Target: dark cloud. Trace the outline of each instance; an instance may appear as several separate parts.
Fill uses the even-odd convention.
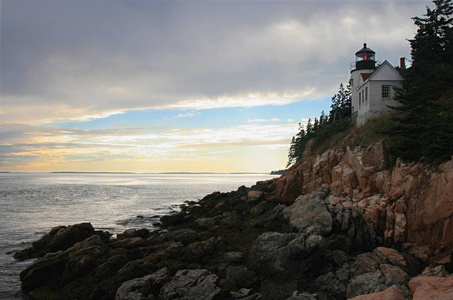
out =
[[[199,98],[240,97],[252,93],[301,93],[300,98],[319,98],[332,94],[340,82],[347,80],[350,62],[355,51],[361,47],[364,33],[379,58],[397,62],[399,56],[407,56],[410,48],[405,38],[411,38],[414,30],[410,17],[422,13],[428,1],[219,1],[48,1],[3,0],[1,10],[1,48],[2,110],[4,122],[50,121],[59,118],[76,118],[138,108],[161,107]],[[313,89],[312,95],[303,96],[301,91]]]

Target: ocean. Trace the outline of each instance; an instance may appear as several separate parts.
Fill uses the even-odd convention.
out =
[[[136,174],[114,173],[0,173],[0,299],[24,299],[20,292],[19,273],[33,262],[32,260],[20,262],[14,260],[12,256],[13,252],[31,246],[31,243],[50,231],[52,227],[86,222],[90,222],[95,229],[107,231],[115,235],[129,228],[145,228],[152,230],[156,228],[153,224],[159,221],[159,217],[179,210],[179,206],[186,201],[196,201],[215,191],[226,192],[235,190],[242,185],[250,187],[258,181],[271,179],[276,176],[264,174]]]

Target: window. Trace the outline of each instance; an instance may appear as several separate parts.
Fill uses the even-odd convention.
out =
[[[388,85],[382,85],[382,99],[390,99],[390,86]]]
[[[362,93],[362,98],[363,104],[365,102],[364,91],[363,89],[361,93]]]
[[[363,104],[362,103],[362,97],[360,96],[362,96],[360,92],[359,93],[359,105]]]
[[[369,100],[368,99],[368,87],[366,87],[365,90],[365,101]]]

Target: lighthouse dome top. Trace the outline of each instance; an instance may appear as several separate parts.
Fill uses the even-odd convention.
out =
[[[363,46],[363,48],[356,52],[355,55],[358,57],[363,57],[364,54],[368,54],[370,53],[375,54],[375,53],[372,49],[368,48],[366,43],[364,43]]]

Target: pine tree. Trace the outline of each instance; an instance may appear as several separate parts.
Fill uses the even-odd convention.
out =
[[[349,88],[345,88],[341,82],[338,92],[331,98],[332,103],[331,105],[330,118],[329,116],[330,122],[338,121],[347,117],[351,115],[351,93]]]
[[[401,71],[404,78],[402,89],[398,89],[397,99],[401,105],[394,107],[399,112],[395,118],[397,126],[393,130],[392,135],[396,136],[392,151],[397,156],[407,160],[415,160],[424,159],[430,161],[436,161],[448,159],[453,153],[453,126],[451,121],[453,117],[452,101],[453,91],[452,83],[453,79],[453,7],[452,0],[434,0],[435,8],[426,7],[426,14],[422,17],[413,17],[414,22],[418,27],[415,37],[409,41],[411,45],[412,67]]]

